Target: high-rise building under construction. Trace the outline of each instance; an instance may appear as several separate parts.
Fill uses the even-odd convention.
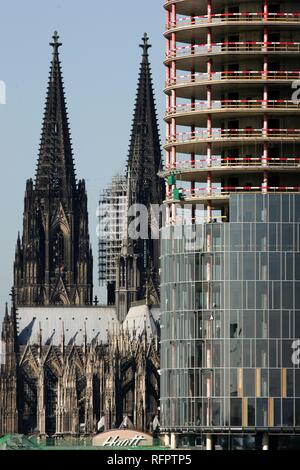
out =
[[[300,110],[297,93],[300,76],[300,2],[286,1],[166,0],[165,5],[167,20],[165,36],[167,41],[166,58],[166,159],[163,175],[166,179],[167,224],[162,231],[161,255],[161,429],[173,446],[198,445],[207,448],[279,448],[300,446],[300,374],[297,347],[300,330]]]

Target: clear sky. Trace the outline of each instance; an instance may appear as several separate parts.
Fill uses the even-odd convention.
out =
[[[113,1],[95,0],[25,0],[11,0],[7,2],[0,1],[0,80],[5,81],[7,89],[7,104],[0,106],[1,135],[0,140],[1,177],[0,192],[1,227],[0,234],[0,318],[3,313],[5,301],[9,299],[9,294],[12,283],[12,269],[17,232],[22,229],[23,203],[26,179],[34,176],[37,158],[41,127],[51,55],[49,43],[54,30],[58,30],[63,45],[60,51],[77,174],[81,178],[85,178],[87,185],[89,204],[90,230],[93,248],[95,293],[104,301],[103,291],[98,289],[97,270],[96,208],[100,191],[117,171],[125,168],[141,52],[139,45],[144,32],[148,33],[152,47],[150,54],[161,135],[164,135],[163,116],[165,99],[163,94],[164,72],[163,62],[164,50],[163,34],[165,19],[162,0],[117,0]]]

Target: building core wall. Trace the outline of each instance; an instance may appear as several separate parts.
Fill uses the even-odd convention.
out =
[[[161,427],[164,432],[204,432],[265,430],[272,432],[300,430],[300,373],[296,342],[300,335],[300,194],[247,194],[230,194],[229,205],[229,222],[166,226],[161,231]]]

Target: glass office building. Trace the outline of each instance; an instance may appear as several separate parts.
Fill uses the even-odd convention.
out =
[[[256,433],[260,431],[300,432],[300,369],[297,363],[297,347],[294,343],[300,336],[300,194],[266,195],[236,194],[231,196],[229,206],[230,222],[169,226],[162,230],[162,298],[161,339],[162,349],[161,362],[162,378],[161,403],[162,427],[167,431],[187,434],[191,431],[197,438],[197,431],[216,434],[227,431],[234,435],[242,430],[252,436],[254,446]],[[207,275],[207,264],[210,264],[210,280]],[[208,248],[207,240],[211,241]]]
[[[166,181],[166,222],[161,234],[161,428],[172,447],[193,445],[208,449],[300,447],[300,264],[300,105],[296,91],[300,77],[300,2],[288,1],[166,0],[166,116],[165,166],[161,172]]]

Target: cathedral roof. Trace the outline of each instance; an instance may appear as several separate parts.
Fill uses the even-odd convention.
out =
[[[66,345],[74,343],[78,345],[83,344],[85,331],[87,336],[87,342],[91,343],[95,341],[107,343],[107,332],[114,328],[117,329],[120,325],[116,315],[116,311],[114,307],[107,307],[103,306],[95,307],[80,307],[74,306],[54,307],[21,307],[17,309],[18,341],[20,345],[33,344],[38,343],[40,328],[42,331],[42,345],[48,344],[59,345],[61,342],[62,331],[64,331]]]
[[[147,336],[149,343],[153,337],[159,334],[158,327],[160,308],[150,307],[145,304],[139,304],[131,307],[124,321],[124,327],[128,329],[131,336],[133,335],[135,330],[136,336],[142,335],[146,327]]]
[[[55,191],[72,190],[76,184],[75,170],[74,166],[71,139],[68,121],[67,107],[65,98],[63,81],[59,56],[59,48],[61,45],[57,32],[55,32],[53,38],[53,42],[50,43],[53,49],[44,114],[38,162],[36,173],[36,185],[37,189],[51,189]]]

